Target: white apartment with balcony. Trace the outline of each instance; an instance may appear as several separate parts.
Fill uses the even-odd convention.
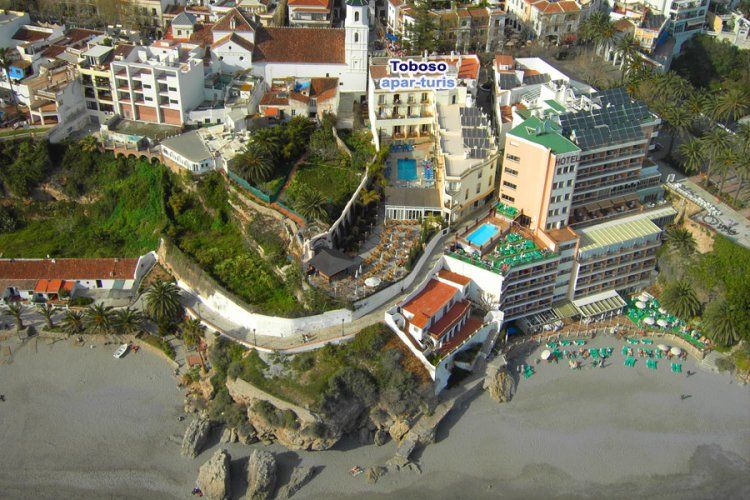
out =
[[[138,47],[134,49],[135,55],[132,61],[113,61],[110,66],[115,82],[115,111],[126,119],[179,126],[186,124],[188,112],[204,101],[204,49],[198,45],[161,40],[147,47]]]

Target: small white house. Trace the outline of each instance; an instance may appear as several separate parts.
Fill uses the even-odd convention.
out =
[[[161,144],[161,151],[164,162],[172,168],[181,169],[185,169],[194,174],[202,174],[214,169],[216,165],[214,156],[206,145],[202,136],[198,131],[192,131],[164,140]]]

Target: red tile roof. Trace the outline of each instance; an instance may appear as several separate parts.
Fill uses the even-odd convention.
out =
[[[430,336],[436,340],[440,340],[461,318],[463,318],[470,308],[470,303],[465,300],[456,303],[442,316],[442,318],[429,328]]]
[[[138,259],[119,259],[105,258],[83,259],[73,258],[71,259],[0,259],[0,279],[11,279],[15,280],[24,279],[51,280],[55,279],[70,280],[117,279],[134,279]]]
[[[338,78],[311,78],[309,96],[296,92],[291,92],[290,97],[300,102],[309,102],[310,98],[316,98],[319,103],[335,96],[338,88]]]
[[[446,355],[452,351],[463,342],[470,337],[480,329],[482,325],[482,321],[473,317],[469,317],[459,331],[439,349],[439,354]]]
[[[46,39],[50,34],[42,31],[34,30],[29,29],[25,27],[21,27],[13,36],[12,39],[27,42],[33,42]]]
[[[456,287],[431,279],[422,291],[401,308],[414,315],[410,322],[421,328],[425,327],[431,318],[439,312],[459,291]]]
[[[66,47],[58,45],[51,45],[45,49],[41,54],[42,56],[51,58],[55,57],[65,51]]]
[[[331,4],[331,0],[288,0],[287,5],[291,7],[315,7],[326,8],[330,9]]]
[[[445,269],[439,271],[438,276],[441,278],[463,286],[467,285],[471,283],[471,279],[463,275]]]
[[[35,293],[58,293],[63,286],[64,281],[59,279],[48,280],[46,279],[39,279],[34,288]]]
[[[515,63],[512,55],[502,54],[497,54],[495,57],[495,62],[497,66],[507,66],[514,67]]]
[[[259,103],[260,106],[285,106],[289,104],[288,96],[284,95],[280,95],[279,91],[270,90],[265,93],[262,97]]]
[[[67,31],[66,35],[70,43],[76,43],[82,40],[104,34],[103,31],[94,30],[82,28],[74,28]]]
[[[212,47],[218,47],[226,44],[230,42],[235,44],[241,47],[250,52],[254,51],[253,50],[254,46],[251,42],[235,33],[231,34],[223,37],[212,44]]]
[[[234,8],[230,10],[213,25],[213,30],[218,32],[223,31],[254,31],[252,25],[248,19],[240,10]]]
[[[297,62],[301,63],[346,64],[345,49],[345,29],[318,28],[260,27],[256,33],[256,44],[252,62],[259,62],[263,61],[285,63]]]

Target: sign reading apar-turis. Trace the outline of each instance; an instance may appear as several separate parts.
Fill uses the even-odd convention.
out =
[[[411,89],[415,90],[424,89],[440,90],[453,89],[458,85],[455,77],[446,75],[448,68],[448,64],[444,62],[428,61],[416,61],[412,59],[405,60],[397,59],[390,59],[388,63],[391,75],[400,74],[399,76],[395,76],[385,77],[380,80],[380,88],[394,91],[399,90],[407,90]]]

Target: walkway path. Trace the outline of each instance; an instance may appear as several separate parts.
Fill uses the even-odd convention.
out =
[[[313,349],[329,343],[333,343],[351,338],[362,329],[377,323],[383,321],[385,311],[415,288],[419,286],[443,254],[443,244],[438,244],[410,287],[406,288],[401,296],[388,301],[383,305],[371,312],[351,322],[322,329],[310,337],[309,342],[303,342],[302,335],[296,331],[279,332],[281,336],[272,336],[255,334],[249,329],[233,322],[212,309],[205,306],[193,295],[183,292],[183,306],[198,317],[211,328],[228,337],[241,342],[246,345],[255,347],[260,350],[293,352]]]
[[[734,209],[725,203],[718,200],[717,197],[708,192],[689,179],[682,179],[674,183],[689,189],[692,195],[702,199],[706,202],[711,204],[721,212],[721,216],[717,217],[710,214],[706,211],[701,212],[692,218],[697,222],[706,225],[715,231],[726,236],[741,245],[750,248],[750,222]],[[685,197],[680,191],[672,189],[671,191]],[[732,235],[727,229],[737,233]]]

